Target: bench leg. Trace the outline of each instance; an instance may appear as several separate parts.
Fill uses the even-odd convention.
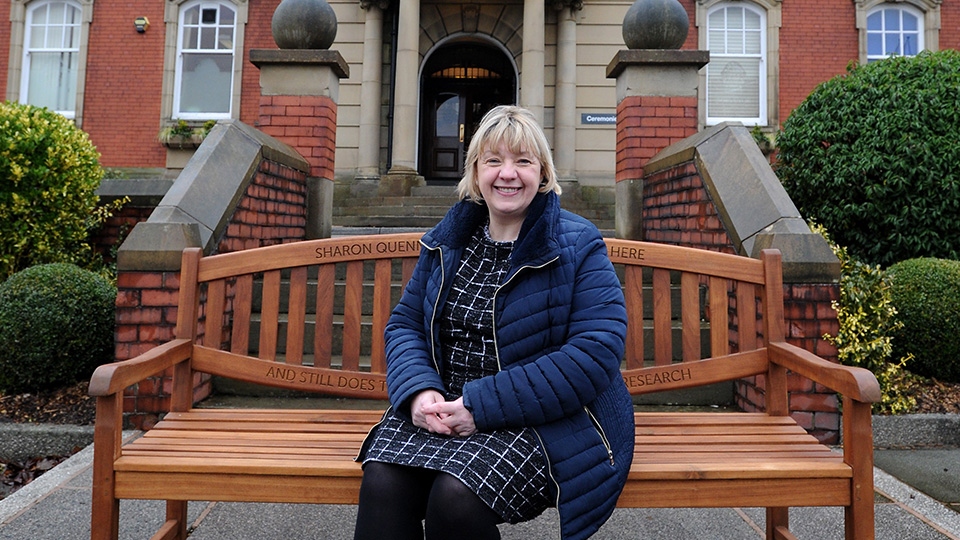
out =
[[[112,498],[112,494],[95,493],[92,502],[91,540],[117,540],[119,533],[119,501]]]
[[[166,517],[167,523],[175,523],[172,538],[174,540],[186,540],[187,536],[187,501],[172,501],[168,500],[166,503]]]
[[[783,507],[775,507],[773,508],[766,508],[766,536],[767,540],[774,540],[778,538],[782,538],[777,531],[778,527],[784,530],[789,530],[789,508]]]

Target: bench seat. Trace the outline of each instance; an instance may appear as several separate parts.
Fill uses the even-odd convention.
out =
[[[211,500],[355,504],[361,475],[355,456],[366,433],[382,417],[382,411],[363,410],[194,409],[170,414],[145,435],[125,445],[115,464],[117,497],[122,498],[180,500]],[[636,412],[636,448],[627,488],[621,498],[620,506],[668,507],[685,506],[710,507],[792,505],[801,500],[805,506],[848,506],[850,490],[824,488],[824,481],[849,482],[853,472],[840,455],[819,442],[789,417],[771,417],[763,413],[687,412]],[[231,488],[227,491],[217,479],[223,477]],[[204,481],[189,481],[190,475],[201,475]],[[772,489],[758,489],[757,482],[767,483]]]

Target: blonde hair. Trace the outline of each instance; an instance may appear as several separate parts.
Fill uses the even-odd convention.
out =
[[[517,153],[525,152],[531,154],[540,162],[542,179],[538,192],[543,193],[553,191],[560,195],[562,190],[557,180],[556,171],[548,141],[542,129],[531,112],[521,107],[510,105],[501,105],[490,110],[483,118],[470,143],[465,161],[464,174],[457,187],[458,196],[462,199],[469,198],[478,204],[483,202],[477,179],[479,156],[484,152],[505,145],[510,152]]]

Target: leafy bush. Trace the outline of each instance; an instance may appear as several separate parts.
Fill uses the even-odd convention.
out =
[[[77,128],[69,119],[43,108],[3,101],[0,105],[0,282],[15,272],[37,264],[56,262],[88,264],[94,259],[91,248],[87,241],[89,231],[99,226],[110,214],[115,207],[97,207],[98,197],[96,193],[103,175],[98,153],[84,132]]]
[[[778,138],[778,175],[802,215],[824,225],[855,259],[885,267],[895,262],[921,256],[960,259],[960,169],[955,165],[960,162],[960,51],[946,50],[934,53],[925,52],[915,57],[895,57],[848,69],[848,73],[820,84],[790,116]]]
[[[866,368],[876,375],[882,392],[882,401],[874,405],[875,411],[894,414],[907,411],[915,406],[915,399],[907,394],[908,373],[903,370],[909,360],[910,356],[898,357],[893,355],[893,335],[903,325],[896,319],[897,312],[892,301],[891,290],[891,276],[878,267],[860,262],[850,256],[846,249],[833,242],[822,226],[812,226],[813,230],[823,235],[841,262],[840,299],[832,304],[838,314],[839,330],[836,336],[825,335],[824,339],[837,347],[839,360],[842,364]]]
[[[57,388],[89,377],[97,366],[113,359],[114,308],[117,290],[110,282],[96,274],[65,262],[31,267],[15,274],[0,285],[0,391],[7,392],[37,391]]]
[[[905,260],[889,268],[892,278],[892,298],[898,312],[898,318],[902,325],[895,333],[895,350],[915,356],[910,369],[918,374],[950,382],[960,382],[960,289],[960,261],[925,258]]]

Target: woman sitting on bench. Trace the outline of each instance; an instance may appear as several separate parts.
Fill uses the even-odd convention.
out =
[[[391,407],[366,439],[358,459],[365,465],[354,539],[474,539],[500,539],[498,524],[529,521],[551,506],[558,506],[563,540],[591,536],[611,514],[625,482],[633,452],[634,430],[632,401],[620,374],[627,320],[622,291],[598,229],[587,220],[559,208],[560,189],[546,137],[529,111],[504,105],[487,113],[470,145],[458,191],[461,199],[438,225],[423,236],[419,262],[386,328],[387,384]]]

